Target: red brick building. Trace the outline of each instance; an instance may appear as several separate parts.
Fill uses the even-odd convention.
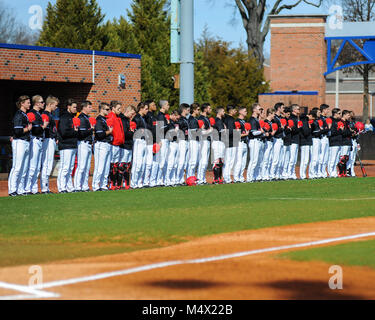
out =
[[[265,77],[269,80],[272,94],[259,95],[259,102],[266,107],[271,107],[277,102],[281,101],[287,104],[297,103],[310,109],[323,103],[328,103],[331,107],[335,107],[335,74],[328,74],[325,78],[324,74],[327,68],[327,45],[325,40],[327,15],[273,15],[271,19],[270,29],[271,33],[271,49],[270,66],[265,68]],[[363,81],[356,75],[344,74],[341,70],[339,88],[339,107],[354,110],[357,116],[362,116],[363,100]],[[375,78],[370,74],[370,94],[375,92]],[[370,106],[374,97],[370,95]]]
[[[103,101],[119,100],[126,105],[132,104],[137,105],[141,98],[141,55],[79,50],[19,45],[0,44],[0,102],[1,106],[0,113],[0,136],[8,136],[12,133],[11,122],[16,109],[15,102],[20,95],[27,95],[32,96],[38,94],[45,98],[50,94],[59,98],[62,104],[69,98],[75,99],[79,102],[85,100],[89,100],[93,103],[95,112],[99,103]]]

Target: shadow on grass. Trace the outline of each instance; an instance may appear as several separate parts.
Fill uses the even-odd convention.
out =
[[[351,294],[350,292],[350,288],[344,285],[343,284],[343,289],[338,289],[334,290],[330,289],[327,282],[317,281],[300,280],[288,281],[277,281],[266,284],[265,287],[268,287],[272,290],[279,290],[284,291],[285,299],[292,300],[362,300],[366,299],[364,296]]]

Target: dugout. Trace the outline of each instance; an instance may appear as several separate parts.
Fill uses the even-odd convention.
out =
[[[93,104],[95,113],[99,103],[103,101],[108,102],[115,100],[121,101],[125,105],[137,105],[141,99],[141,56],[136,54],[118,53],[87,50],[83,50],[7,44],[0,44],[0,173],[9,170],[5,162],[10,155],[6,140],[12,133],[12,120],[16,109],[15,102],[19,96],[24,95],[32,96],[38,94],[46,99],[48,95],[53,95],[59,98],[61,103],[72,97],[79,102],[89,99]]]

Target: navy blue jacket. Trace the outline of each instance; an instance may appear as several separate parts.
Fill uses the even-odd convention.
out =
[[[29,125],[29,121],[27,115],[23,111],[19,110],[18,109],[14,116],[13,121],[13,138],[15,139],[19,139],[27,141],[30,141],[30,133],[29,131],[25,133],[24,132],[24,128],[25,128]]]
[[[58,127],[58,146],[59,150],[70,149],[75,149],[77,148],[78,136],[78,131],[74,131],[73,121],[74,115],[67,111],[64,111],[60,117],[60,119]]]

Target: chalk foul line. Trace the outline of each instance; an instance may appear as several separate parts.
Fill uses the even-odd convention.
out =
[[[168,261],[141,266],[122,270],[83,277],[64,280],[51,282],[33,286],[36,289],[45,289],[83,282],[92,281],[118,276],[167,267],[185,264],[193,264],[224,260],[234,258],[269,252],[297,248],[306,247],[330,243],[367,237],[375,236],[375,232],[369,232],[371,233],[366,233],[334,238],[326,239],[315,241],[297,244],[274,247],[247,251],[204,258],[183,260]]]
[[[222,255],[204,258],[183,260],[178,260],[155,263],[147,265],[126,269],[110,272],[102,273],[94,275],[63,280],[54,281],[32,286],[22,286],[0,282],[0,288],[10,289],[29,294],[30,295],[22,295],[3,297],[0,296],[0,300],[7,298],[19,299],[40,298],[48,298],[59,297],[58,294],[42,291],[40,290],[80,283],[100,280],[113,277],[126,275],[130,274],[173,266],[187,264],[197,264],[210,262],[230,259],[264,253],[298,248],[307,247],[343,241],[369,237],[375,237],[375,230],[374,232],[364,233],[340,237],[325,239],[302,243],[268,248],[258,249]]]
[[[59,295],[54,293],[42,291],[36,289],[32,287],[34,286],[26,286],[1,282],[0,283],[0,288],[16,291],[20,292],[27,293],[27,295],[22,295],[4,296],[0,296],[0,300],[17,300],[24,299],[43,298],[53,298],[61,296]]]

